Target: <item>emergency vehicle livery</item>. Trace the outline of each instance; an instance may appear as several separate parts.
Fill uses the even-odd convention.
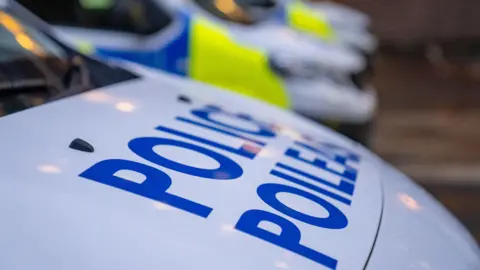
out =
[[[333,68],[338,72],[356,72],[366,67],[368,63],[354,49],[359,48],[369,53],[374,51],[376,44],[370,44],[370,38],[360,34],[360,38],[351,44],[339,39],[344,36],[344,31],[336,31],[322,15],[311,11],[308,6],[298,1],[254,0],[153,0],[153,2],[171,9],[171,11],[181,12],[204,17],[226,28],[231,35],[239,42],[267,50],[273,53],[281,52],[297,58],[299,62],[310,60],[320,65]],[[369,39],[365,45],[365,39]]]
[[[274,37],[288,43],[288,38],[282,38],[281,32],[286,33],[282,36],[294,35],[296,40],[303,46],[308,47],[307,43],[316,44],[325,50],[320,55],[328,58],[328,53],[349,56],[349,48],[367,55],[373,54],[377,47],[377,40],[368,30],[359,23],[361,16],[351,16],[349,10],[342,9],[336,4],[327,4],[322,12],[323,3],[320,8],[297,0],[155,0],[159,2],[166,3],[172,8],[203,15],[216,22],[229,28],[232,33],[237,33],[240,40],[263,46],[274,48],[267,40]],[[344,15],[350,16],[340,22],[340,16]],[[276,46],[281,47],[282,43]]]
[[[123,59],[224,88],[247,96],[254,97],[283,108],[291,109],[315,120],[327,123],[355,140],[367,145],[370,138],[372,124],[377,106],[376,90],[359,73],[340,73],[334,72],[326,66],[304,63],[299,59],[283,54],[273,54],[268,50],[260,49],[237,42],[234,36],[226,28],[203,17],[177,10],[171,11],[162,3],[155,0],[126,1],[122,0],[106,0],[100,8],[92,3],[99,3],[91,0],[65,0],[60,3],[53,1],[49,4],[33,0],[19,1],[39,16],[57,25],[55,31],[62,40],[79,47],[84,51],[101,57]],[[333,63],[342,63],[342,58],[333,53],[329,61]],[[61,5],[62,13],[54,12],[46,6]],[[286,44],[273,38],[269,42],[273,44]],[[302,45],[297,51],[303,53],[309,48]],[[313,52],[306,58],[316,59]],[[299,43],[295,38],[290,39],[290,43]]]
[[[346,269],[350,270],[401,269],[480,269],[480,256],[478,247],[463,226],[429,195],[404,175],[358,144],[304,118],[257,100],[126,62],[107,64],[80,54],[56,40],[49,27],[14,2],[3,2],[0,7],[1,65],[2,92],[0,125],[1,135],[0,191],[2,224],[0,235],[0,269],[243,269]]]
[[[306,3],[296,0],[264,0],[266,1],[279,2],[277,10],[272,12],[272,21],[286,25],[298,31],[312,35],[331,44],[335,44],[342,45],[356,49],[366,55],[372,55],[376,50],[378,45],[378,41],[368,30],[369,23],[369,18],[364,15],[333,3],[320,3],[318,4]],[[240,1],[252,1],[250,0],[237,0]]]

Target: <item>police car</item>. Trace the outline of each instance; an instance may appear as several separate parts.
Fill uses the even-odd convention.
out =
[[[309,34],[316,38],[320,38],[324,42],[353,48],[365,54],[370,54],[374,53],[377,47],[377,41],[375,37],[364,28],[360,26],[354,27],[350,27],[359,19],[352,15],[353,21],[348,17],[343,20],[337,13],[329,14],[328,7],[324,13],[321,8],[315,8],[315,5],[298,0],[234,0],[240,7],[253,16],[261,19],[263,24],[270,23],[274,23],[290,27],[303,33]],[[212,0],[208,0],[211,2],[231,2],[231,0],[224,0],[220,1]],[[342,9],[342,15],[351,15]],[[205,2],[207,0],[197,0]]]
[[[375,37],[363,29],[340,27],[333,24],[325,14],[297,0],[171,0],[156,0],[167,3],[171,6],[206,16],[210,19],[228,27],[232,33],[237,34],[239,40],[244,41],[273,49],[280,47],[268,41],[272,38],[280,39],[292,43],[286,36],[291,36],[301,43],[295,47],[307,46],[311,43],[321,47],[320,56],[335,59],[331,54],[336,54],[336,57],[348,56],[357,51],[365,55],[371,55],[376,51],[377,41]],[[336,61],[342,61],[341,57]]]
[[[0,236],[0,269],[239,269],[349,269],[399,269],[480,269],[480,256],[478,247],[462,225],[426,192],[401,173],[359,145],[325,128],[297,115],[246,97],[128,63],[129,67],[108,65],[80,54],[57,41],[49,27],[15,3],[2,1],[0,5],[1,95],[1,137],[0,190],[2,222]]]
[[[284,108],[290,108],[316,120],[326,123],[350,137],[367,145],[370,141],[373,122],[377,106],[376,92],[371,85],[352,80],[345,76],[326,68],[319,70],[309,66],[296,65],[294,57],[275,57],[262,50],[237,43],[224,29],[204,18],[179,12],[171,12],[166,6],[152,0],[124,1],[108,1],[112,6],[105,7],[105,3],[99,8],[84,8],[85,4],[77,0],[51,1],[21,0],[20,2],[41,17],[52,23],[63,26],[56,27],[57,33],[66,41],[77,44],[88,41],[94,44],[96,55],[124,59],[225,88],[246,95],[255,97]],[[62,14],[50,8],[53,4],[62,9]]]
[[[174,11],[179,11],[202,15],[218,24],[226,27],[231,35],[238,41],[270,51],[275,61],[290,66],[298,66],[321,73],[326,69],[332,71],[334,76],[346,75],[360,86],[364,86],[370,82],[374,69],[374,60],[377,47],[377,40],[370,33],[363,31],[352,31],[333,27],[328,19],[320,13],[312,11],[308,5],[296,0],[159,0],[155,0],[158,4],[169,8]],[[316,64],[311,60],[315,60]]]
[[[341,18],[329,14],[321,11],[313,5],[297,0],[234,0],[237,4],[239,10],[244,10],[244,12],[251,15],[254,19],[256,27],[274,24],[289,27],[304,34],[305,38],[309,37],[311,42],[318,42],[318,38],[323,43],[332,46],[349,48],[359,53],[364,56],[367,64],[365,69],[364,76],[369,75],[373,72],[375,56],[378,44],[376,37],[371,34],[368,30],[361,27],[349,27],[353,22],[346,17],[344,24],[340,24]],[[212,2],[219,3],[230,2],[233,0],[195,0],[199,2]],[[341,9],[341,15],[352,15],[354,21],[360,20],[354,14],[350,14],[345,10]],[[333,10],[327,8],[326,10]]]
[[[268,0],[263,4],[264,0],[152,0],[172,10],[201,15],[218,24],[226,27],[231,35],[240,42],[268,50],[279,57],[286,54],[308,63],[317,64],[322,68],[329,67],[341,73],[357,73],[366,68],[367,64],[360,54],[354,51],[329,41],[333,36],[332,30],[326,25],[319,31],[313,31],[326,40],[320,40],[291,29],[290,26],[295,29],[298,24],[293,23],[301,19],[300,25],[303,26],[304,9],[299,10],[297,1],[293,5],[283,4]],[[272,5],[268,5],[271,1]]]
[[[377,48],[378,44],[378,41],[374,35],[370,32],[371,24],[371,20],[366,14],[342,4],[331,1],[322,1],[316,2],[292,0],[277,0],[282,2],[286,9],[291,9],[293,13],[297,9],[302,10],[310,16],[316,17],[319,22],[327,23],[334,31],[335,38],[336,42],[342,43],[360,50],[367,54],[373,54]],[[263,0],[266,1],[278,1],[276,0]],[[253,0],[242,0],[245,1],[255,1]]]

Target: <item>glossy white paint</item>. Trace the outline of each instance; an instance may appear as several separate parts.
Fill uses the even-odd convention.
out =
[[[136,81],[98,91],[94,91],[2,118],[0,125],[6,132],[0,137],[5,160],[0,165],[0,189],[2,225],[0,268],[7,269],[252,269],[252,265],[262,269],[279,269],[283,264],[293,269],[322,269],[318,264],[288,251],[232,229],[244,211],[251,209],[274,211],[259,199],[255,191],[260,184],[266,182],[283,182],[268,175],[276,162],[283,161],[315,174],[316,170],[297,162],[293,163],[281,155],[292,143],[296,131],[307,132],[310,136],[330,142],[351,143],[292,114],[232,94],[178,79],[159,75],[156,80]],[[257,117],[289,128],[283,134],[270,141],[255,160],[243,159],[219,150],[239,163],[244,169],[243,177],[230,181],[206,180],[167,170],[174,181],[170,191],[214,208],[210,217],[204,219],[129,193],[86,180],[78,175],[101,159],[120,158],[150,164],[129,151],[126,143],[135,137],[150,136],[173,137],[154,130],[156,126],[163,125],[231,145],[238,145],[239,141],[214,132],[174,121],[175,116],[191,116],[189,110],[211,103],[227,107],[234,112],[259,112]],[[339,269],[362,269],[372,247],[381,211],[381,190],[380,179],[374,164],[365,156],[360,165],[355,193],[350,207],[328,199],[346,214],[350,225],[342,230],[323,229],[292,220],[302,231],[302,243],[339,259]],[[166,157],[200,167],[212,167],[211,161],[188,151],[165,147],[157,150]],[[325,216],[325,210],[309,201],[292,196],[280,198],[295,209],[316,216]],[[92,155],[70,150],[68,144],[75,138],[83,138],[97,149]],[[179,94],[187,94],[194,102],[190,105],[176,101]],[[331,176],[330,181],[340,181]]]
[[[378,237],[366,270],[388,269],[395,270],[447,270],[451,269],[466,270],[473,270],[480,269],[480,253],[477,244],[461,224],[441,205],[429,194],[423,189],[415,184],[403,174],[388,164],[383,164],[382,173],[384,192],[384,210]]]

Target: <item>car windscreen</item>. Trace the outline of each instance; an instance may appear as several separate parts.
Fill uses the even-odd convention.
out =
[[[228,21],[244,24],[255,24],[260,22],[267,18],[269,13],[273,11],[278,6],[276,0],[193,0],[198,5],[215,16]]]
[[[51,24],[76,27],[114,31],[125,32],[141,35],[150,35],[158,32],[166,28],[173,20],[171,14],[158,5],[152,0],[51,0],[18,0],[18,2],[45,21]]]
[[[49,102],[61,98],[111,84],[135,78],[136,76],[124,70],[111,67],[82,55],[63,45],[45,33],[26,23],[10,12],[4,9],[0,9],[0,117]]]

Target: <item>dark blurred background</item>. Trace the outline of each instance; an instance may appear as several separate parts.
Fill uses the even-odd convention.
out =
[[[373,21],[373,30],[380,39],[381,47],[376,63],[377,68],[374,81],[380,96],[380,109],[375,137],[374,150],[384,158],[391,162],[415,179],[441,201],[464,223],[480,243],[480,0],[342,0],[337,2],[345,3],[369,14]]]

